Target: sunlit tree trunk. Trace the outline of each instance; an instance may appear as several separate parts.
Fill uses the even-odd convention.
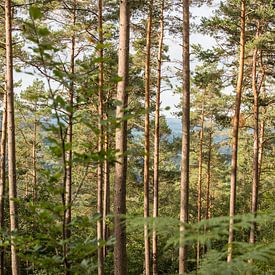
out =
[[[105,154],[104,165],[103,190],[103,238],[105,241],[108,240],[109,236],[109,228],[107,224],[107,217],[110,213],[110,166],[108,158],[107,154],[106,156]],[[108,126],[107,124],[106,129],[104,135],[104,151],[107,153],[109,149],[109,139]],[[103,252],[103,257],[105,258],[107,254],[107,248],[105,245]],[[109,119],[106,113],[105,118],[105,119]]]
[[[11,264],[12,274],[16,275],[20,274],[19,264],[19,260],[16,247],[15,246],[13,233],[18,231],[18,219],[17,204],[16,200],[17,196],[16,169],[16,157],[15,134],[14,109],[14,101],[13,78],[13,60],[12,37],[12,23],[11,4],[11,0],[5,0],[5,20],[6,42],[6,80],[7,102],[7,127],[8,156],[8,169],[9,191],[10,222],[11,240]]]
[[[259,152],[258,163],[259,161],[258,168],[258,176],[260,182],[260,176],[261,176],[263,155],[264,144],[263,140],[264,142],[265,130],[265,124],[264,117],[260,124],[260,128],[259,143]]]
[[[198,179],[197,190],[198,194],[197,203],[197,222],[199,223],[201,220],[201,211],[202,205],[201,207],[202,195],[201,197],[202,189],[202,176],[203,156],[203,151],[204,131],[204,104],[205,106],[204,97],[203,100],[201,114],[201,126],[199,142],[199,149],[198,168]],[[200,260],[200,244],[198,240],[197,245],[197,269],[199,268]]]
[[[150,164],[150,120],[149,115],[150,109],[149,111],[150,105],[150,70],[151,48],[151,41],[152,19],[152,0],[149,3],[149,13],[147,21],[146,42],[146,50],[145,73],[145,117],[144,140],[144,217],[145,219],[149,217],[149,194],[150,174],[149,170]],[[145,261],[145,274],[148,275],[150,274],[150,242],[148,234],[148,227],[146,223],[144,225],[144,239]]]
[[[163,49],[164,29],[164,5],[166,1],[162,0],[161,7],[161,14],[159,30],[160,28],[159,42],[158,51],[157,84],[156,97],[155,118],[155,122],[154,145],[154,161],[153,165],[154,169],[153,195],[153,218],[158,218],[158,212],[159,190],[159,156],[160,134],[160,127],[159,123],[160,115],[160,97],[161,90],[162,56]],[[152,267],[153,275],[158,274],[157,255],[157,233],[155,225],[153,229],[152,244]]]
[[[127,146],[127,122],[125,119],[125,108],[127,108],[128,100],[128,95],[127,91],[129,66],[129,28],[130,22],[129,5],[129,1],[125,0],[120,0],[120,18],[119,41],[118,66],[118,76],[122,79],[118,82],[117,89],[117,100],[122,103],[116,106],[116,116],[119,126],[116,130],[115,143],[115,147],[117,152],[116,157],[114,190],[114,234],[115,238],[114,255],[114,275],[123,275],[127,274],[127,264],[126,241],[126,233],[125,218],[122,216],[126,214],[126,185],[127,163],[127,158],[126,154]]]
[[[32,166],[33,172],[33,179],[32,194],[33,200],[34,202],[37,198],[37,126],[36,111],[36,107],[35,110],[35,117],[33,129],[33,133],[32,148],[32,162],[33,168]]]
[[[210,195],[211,177],[211,170],[212,152],[212,133],[213,135],[212,128],[212,117],[210,120],[210,125],[208,131],[209,131],[208,142],[207,162],[207,166],[206,183],[206,201],[205,218],[206,220],[210,219],[211,214],[210,209],[210,200],[211,196]],[[204,250],[203,248],[204,253],[206,253],[208,248],[207,245],[204,245]],[[208,227],[206,224],[204,228],[205,233],[207,232],[208,228]]]
[[[188,222],[188,210],[189,188],[189,162],[190,140],[190,77],[190,67],[189,44],[189,0],[183,0],[182,5],[183,3],[183,70],[182,101],[182,148],[181,155],[182,153],[181,168],[180,197],[180,220],[181,224],[180,229],[180,237],[179,260],[179,273],[182,274],[186,271],[187,264],[186,263],[187,249],[183,242],[183,236],[185,228],[183,224]]]
[[[75,63],[75,33],[72,34],[71,41],[70,66],[71,80],[69,91],[69,101],[70,109],[68,113],[67,143],[70,145],[68,151],[65,152],[66,156],[66,161],[65,166],[66,168],[65,177],[65,229],[64,236],[65,240],[69,239],[71,235],[70,225],[71,221],[71,210],[72,188],[72,153],[73,131],[73,118],[74,112],[73,108],[74,100],[74,85]],[[68,260],[68,252],[69,252],[67,243],[65,244],[64,251],[65,274],[69,274],[70,264]],[[76,0],[74,0],[73,5],[73,10],[72,23],[74,27],[76,23]]]
[[[99,68],[98,77],[98,116],[99,120],[98,127],[99,131],[98,136],[98,151],[100,156],[103,150],[103,128],[102,124],[103,116],[103,53],[103,47],[102,49],[103,41],[103,30],[102,7],[102,0],[98,0],[98,30],[99,42],[100,46],[98,52],[98,56],[100,60],[98,70]],[[103,223],[102,216],[103,208],[103,200],[102,196],[103,192],[103,162],[100,157],[98,165],[97,171],[98,175],[97,174],[98,180],[97,178],[98,183],[97,196],[97,210],[99,217],[97,224],[97,237],[98,241],[103,240]],[[103,266],[103,247],[99,245],[98,250],[98,274],[101,275],[104,273]]]
[[[263,108],[261,118],[260,128],[259,141],[259,147],[258,168],[258,178],[260,182],[262,167],[263,156],[264,146],[265,128],[265,108]],[[263,93],[262,98],[264,101],[265,95],[265,88],[263,88]]]
[[[258,201],[259,179],[259,158],[261,153],[259,147],[260,140],[259,129],[259,93],[262,88],[258,86],[257,69],[258,55],[259,51],[256,45],[253,51],[252,64],[252,87],[254,100],[253,109],[254,127],[253,150],[253,176],[252,185],[251,208],[251,212],[255,218],[258,207]],[[253,244],[256,240],[256,222],[252,222],[250,232],[249,242]],[[256,38],[257,39],[259,35],[260,22],[258,21],[257,25],[257,29]],[[262,75],[261,84],[264,79],[264,72]]]
[[[259,129],[258,124],[259,116],[258,93],[256,81],[257,75],[256,77],[257,57],[258,51],[256,47],[253,52],[253,57],[252,64],[253,62],[252,77],[252,86],[254,98],[253,114],[254,118],[254,131],[253,154],[253,174],[252,191],[251,212],[255,217],[257,209],[258,189],[259,182],[258,179],[259,174],[258,170],[258,166],[259,162],[258,163],[259,153]],[[252,222],[250,230],[250,235],[249,242],[251,243],[255,243],[256,231],[256,223]]]
[[[1,168],[0,173],[0,229],[4,231],[5,221],[5,214],[4,207],[5,201],[6,179],[6,158],[7,126],[7,100],[6,91],[4,92],[3,103],[2,122],[1,131],[1,135],[0,156],[0,164]],[[4,275],[5,252],[5,248],[1,247],[0,264],[0,275]]]
[[[230,207],[229,212],[230,218],[229,227],[228,250],[227,261],[231,262],[232,259],[233,247],[232,247],[234,239],[234,222],[236,199],[236,193],[237,171],[237,167],[238,145],[239,121],[240,113],[241,100],[244,69],[245,47],[245,26],[246,4],[246,0],[241,0],[241,20],[240,43],[240,49],[239,66],[239,70],[237,84],[236,92],[235,111],[233,121],[232,159],[231,160],[231,178],[230,201]]]
[[[210,128],[209,131],[208,149],[207,164],[207,180],[206,201],[206,219],[209,219],[210,217],[210,193],[211,175],[211,166],[212,148],[212,128]]]

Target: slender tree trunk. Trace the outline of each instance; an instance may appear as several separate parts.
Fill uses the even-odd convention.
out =
[[[257,86],[257,62],[258,50],[256,46],[253,51],[252,66],[252,87],[254,98],[253,114],[254,120],[254,131],[253,154],[253,176],[252,187],[251,208],[251,212],[256,218],[256,214],[258,205],[258,199],[259,177],[259,94]],[[256,240],[256,222],[252,222],[250,230],[250,234],[249,241],[250,243],[254,244]],[[258,38],[258,30],[256,36]]]
[[[210,194],[211,176],[211,167],[212,149],[212,117],[210,120],[209,134],[208,141],[208,146],[207,163],[207,167],[206,186],[206,207],[205,216],[206,220],[210,219]],[[206,253],[208,248],[208,244],[204,245],[204,250],[203,248],[204,253]],[[203,231],[207,232],[208,228],[206,224]]]
[[[260,181],[261,171],[263,155],[264,144],[265,128],[265,115],[266,111],[265,106],[262,106],[261,117],[259,140],[259,152],[258,163],[259,161],[258,168],[258,179],[260,183]],[[262,82],[260,88],[259,86],[259,90],[261,90],[261,96],[263,103],[266,97],[265,84],[265,73],[266,75],[265,69],[263,65],[262,56],[262,50],[260,50],[260,63],[262,74]]]
[[[204,107],[205,103],[204,102],[204,97],[203,100],[201,114],[201,126],[200,135],[199,150],[198,169],[198,181],[197,190],[198,194],[197,203],[197,222],[199,223],[201,220],[201,207],[202,209],[201,203],[202,197],[201,199],[202,187],[202,175],[203,155],[203,150],[204,130]],[[200,259],[200,244],[198,240],[197,245],[197,270],[199,269]]]
[[[5,221],[5,216],[4,207],[5,201],[6,179],[6,158],[7,126],[7,99],[6,92],[5,90],[3,101],[2,125],[1,130],[2,128],[1,135],[0,156],[0,167],[1,165],[0,176],[0,229],[4,231]],[[0,275],[4,275],[5,252],[5,248],[1,247],[0,262]]]
[[[185,228],[183,224],[188,222],[188,211],[189,189],[189,162],[190,140],[190,74],[190,66],[189,43],[189,0],[183,0],[183,66],[183,75],[182,98],[182,149],[181,172],[180,195],[180,220],[181,224],[180,229],[180,237],[179,260],[179,273],[182,274],[186,271],[187,264],[186,263],[187,250],[186,246],[182,242]]]
[[[74,93],[74,79],[75,69],[75,33],[72,34],[71,41],[70,66],[71,80],[69,92],[69,98],[70,110],[68,114],[68,120],[67,139],[67,143],[70,144],[69,151],[65,152],[66,156],[66,160],[65,187],[65,233],[64,231],[65,240],[69,239],[71,235],[70,225],[71,221],[71,214],[72,184],[72,153],[73,131],[73,117],[74,109],[73,111]],[[65,253],[64,257],[65,267],[65,274],[69,274],[70,264],[68,260],[68,252],[69,252],[67,244],[65,246]],[[76,23],[76,0],[72,3],[74,4],[73,9],[73,14],[72,23],[74,27]]]
[[[207,166],[207,183],[206,200],[206,219],[209,219],[210,217],[210,193],[211,175],[211,166],[212,148],[212,130],[210,127],[209,134],[208,149]]]
[[[98,52],[98,56],[100,60],[99,64],[98,85],[98,115],[99,119],[98,126],[99,131],[98,138],[98,151],[100,156],[103,150],[103,128],[102,124],[103,116],[103,53],[104,55],[102,46],[103,42],[103,33],[102,4],[102,0],[98,0],[98,28],[99,42],[100,46]],[[97,210],[99,217],[97,224],[97,237],[98,241],[103,240],[103,222],[102,218],[103,206],[102,204],[103,200],[102,196],[103,182],[103,162],[100,157],[97,170],[98,175],[97,206]],[[103,247],[99,245],[98,250],[98,274],[103,275],[104,271],[103,266]]]
[[[240,44],[240,48],[239,69],[236,92],[235,111],[233,122],[233,134],[232,149],[231,172],[231,178],[230,201],[230,207],[229,212],[230,218],[229,227],[228,250],[227,262],[231,262],[232,259],[233,247],[232,247],[234,239],[234,218],[235,214],[236,194],[237,169],[238,144],[239,123],[240,111],[241,100],[243,79],[244,67],[245,42],[245,24],[246,6],[245,4],[246,0],[241,0],[241,21]]]
[[[260,181],[262,166],[263,155],[264,145],[265,127],[265,109],[263,106],[262,115],[261,114],[262,118],[260,125],[259,143],[259,147],[258,168],[258,180]],[[262,98],[264,101],[265,97],[265,89],[263,86],[263,94]]]
[[[107,124],[104,136],[104,149],[106,156],[105,154],[104,165],[104,175],[103,182],[104,180],[103,186],[104,184],[103,197],[103,238],[106,242],[107,241],[109,237],[109,229],[107,223],[107,217],[110,213],[110,167],[108,158],[107,153],[109,149],[109,141],[108,126]],[[103,252],[103,257],[105,258],[107,254],[107,248],[105,245]],[[108,119],[107,113],[104,118]]]
[[[13,275],[17,275],[20,273],[19,264],[19,259],[17,254],[17,250],[15,246],[13,233],[18,231],[18,221],[17,204],[16,200],[17,196],[16,171],[16,158],[15,135],[14,108],[14,102],[13,79],[13,60],[12,37],[12,25],[11,4],[11,0],[5,0],[5,18],[6,40],[6,79],[7,101],[7,124],[8,132],[7,130],[8,138],[8,168],[9,190],[10,221],[11,241],[11,266]]]
[[[128,87],[129,57],[129,27],[130,23],[129,4],[129,0],[120,0],[120,20],[119,43],[118,68],[118,76],[122,79],[118,82],[117,89],[117,100],[122,103],[116,107],[116,117],[120,126],[116,130],[116,134],[115,141],[117,154],[116,157],[115,172],[114,195],[114,235],[116,240],[114,248],[114,275],[123,275],[127,274],[127,264],[126,241],[126,228],[124,215],[126,214],[126,186],[127,164],[127,157],[126,153],[127,147],[127,122],[125,118],[125,108],[127,108],[128,100],[127,85]]]
[[[32,155],[33,173],[33,180],[32,193],[33,201],[35,201],[37,197],[37,155],[36,151],[37,141],[37,125],[36,114],[35,117],[33,132],[32,150]],[[36,113],[36,110],[35,111]]]
[[[146,42],[146,50],[145,73],[145,119],[144,142],[144,217],[145,219],[149,217],[149,195],[150,173],[149,169],[150,167],[150,120],[149,115],[150,109],[149,111],[150,105],[150,70],[151,48],[151,41],[152,19],[152,9],[153,1],[151,0],[149,3],[149,13],[147,21]],[[145,260],[145,274],[150,275],[150,242],[148,232],[147,220],[144,225],[144,238]]]
[[[164,29],[164,8],[165,0],[162,0],[161,6],[160,31],[159,39],[158,54],[157,83],[155,115],[155,122],[154,145],[154,161],[153,165],[154,169],[153,202],[153,218],[158,218],[158,211],[159,189],[159,157],[160,135],[160,127],[159,123],[160,115],[160,97],[161,90],[162,56],[163,49]],[[157,233],[155,225],[153,229],[152,244],[152,262],[153,275],[158,275],[157,254]]]

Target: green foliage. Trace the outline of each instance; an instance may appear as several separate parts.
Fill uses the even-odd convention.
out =
[[[41,11],[39,7],[32,5],[29,10],[30,17],[35,20],[37,19],[41,19],[42,17],[43,16]]]
[[[181,240],[181,243],[187,245],[190,256],[194,255],[188,259],[191,267],[195,259],[195,253],[192,253],[198,241],[207,251],[203,256],[199,270],[195,272],[190,272],[190,274],[244,274],[247,272],[253,272],[259,275],[262,270],[270,273],[274,272],[275,243],[274,240],[268,243],[263,239],[258,241],[257,245],[247,243],[247,238],[242,241],[236,241],[233,243],[234,251],[234,257],[231,263],[226,263],[229,217],[218,217],[207,220],[202,220],[200,223],[186,224],[184,234]],[[164,250],[164,255],[172,248],[178,249],[180,243],[179,222],[178,219],[169,217],[149,218],[145,220],[144,218],[135,216],[127,216],[127,229],[131,235],[142,238],[144,224],[148,225],[150,236],[155,228],[160,239],[164,239],[161,250]],[[274,213],[260,214],[255,218],[250,215],[240,215],[235,217],[235,222],[234,229],[236,233],[246,232],[250,227],[252,222],[256,222],[259,227],[265,225],[274,226]],[[135,249],[143,250],[143,247],[138,247],[136,243]],[[175,270],[165,274],[173,274],[177,272]],[[162,256],[159,257],[161,262]]]
[[[97,274],[97,248],[106,246],[105,274],[113,274],[113,249],[115,241],[113,235],[113,198],[114,166],[116,162],[115,133],[122,121],[116,118],[116,108],[122,104],[116,97],[117,85],[123,78],[117,75],[118,29],[118,1],[104,1],[103,26],[104,43],[98,43],[97,1],[35,1],[26,6],[24,1],[14,1],[14,49],[15,71],[26,74],[30,85],[25,89],[17,82],[15,103],[19,226],[19,231],[9,233],[8,215],[5,215],[5,226],[0,231],[0,247],[6,250],[5,274],[10,274],[10,248],[12,235],[19,253],[22,274],[64,274],[64,247],[68,246],[69,273],[74,274]],[[146,19],[149,1],[131,1],[132,22],[131,26],[132,36],[128,93],[129,104],[124,110],[126,115],[121,119],[128,123],[127,213],[126,217],[127,235],[128,273],[135,275],[144,273],[144,223],[149,227],[150,238],[155,228],[158,235],[158,262],[159,274],[176,274],[178,270],[178,249],[181,242],[188,246],[188,274],[275,274],[274,211],[274,112],[272,105],[274,38],[274,2],[265,0],[247,1],[246,48],[246,59],[241,128],[239,137],[238,182],[236,213],[248,213],[250,209],[253,140],[251,128],[253,124],[251,82],[251,52],[256,46],[262,60],[266,75],[264,79],[264,91],[260,90],[260,121],[265,123],[264,147],[259,200],[259,213],[256,218],[246,214],[235,217],[235,228],[234,257],[230,264],[226,263],[229,219],[227,215],[230,184],[230,142],[239,40],[240,0],[231,0],[220,3],[212,18],[203,18],[198,30],[215,38],[219,42],[212,49],[205,49],[203,45],[192,45],[192,54],[199,63],[191,73],[191,111],[189,224],[185,224],[184,234],[180,236],[179,227],[180,162],[181,158],[181,130],[175,133],[165,116],[160,116],[159,209],[159,218],[143,220],[144,114],[144,92]],[[105,241],[97,239],[96,224],[101,218],[97,211],[97,167],[104,162],[108,162],[110,182],[110,213],[106,219],[110,237]],[[152,158],[153,154],[155,93],[157,70],[157,56],[160,9],[160,1],[153,1],[153,20],[151,62],[151,105],[148,111],[150,116],[150,183],[153,182]],[[202,218],[206,213],[206,180],[210,177],[210,213],[213,218],[196,223],[197,215],[198,148],[203,106],[205,111],[202,161]],[[178,17],[181,6],[180,2],[165,1],[165,34],[181,35],[182,22]],[[65,184],[67,168],[72,165],[72,219],[68,227],[71,233],[69,237],[64,237],[65,214],[69,207],[65,205]],[[181,83],[177,78],[181,74],[164,65],[162,79],[162,96],[168,89],[171,94]],[[98,116],[98,68],[102,61],[104,70],[103,99],[104,117]],[[0,90],[1,98],[5,90],[4,83],[4,45],[0,50]],[[253,245],[247,243],[251,222],[257,222],[257,243]],[[109,148],[98,149],[99,126],[103,126]],[[196,270],[196,247],[198,241],[203,248],[200,266]],[[163,64],[173,63],[168,45],[164,45]],[[70,119],[72,123],[72,143],[68,138]],[[258,21],[262,23],[259,35],[255,36]],[[5,214],[9,212],[7,195],[5,197]],[[200,1],[191,3],[199,6],[212,1]],[[0,17],[0,31],[4,32],[4,21]],[[150,184],[150,209],[152,204],[153,190]],[[72,62],[72,43],[76,43],[74,57]],[[98,52],[103,48],[104,58],[98,57]],[[210,147],[210,175],[207,169]],[[73,154],[71,163],[67,158],[69,153]]]

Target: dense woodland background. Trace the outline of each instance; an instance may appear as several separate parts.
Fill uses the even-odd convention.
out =
[[[83,0],[53,1],[36,1],[6,0],[1,2],[0,41],[1,143],[0,148],[0,274],[177,274],[275,274],[274,209],[275,188],[274,163],[274,113],[275,2],[270,0],[191,1],[150,0],[92,1]],[[168,118],[162,96],[166,93],[182,95],[173,118]],[[196,33],[210,36],[216,41],[211,48],[202,38],[201,44],[190,44],[190,35]],[[189,12],[194,7],[213,10],[211,16],[196,21]],[[183,48],[177,60],[171,60],[171,39]]]

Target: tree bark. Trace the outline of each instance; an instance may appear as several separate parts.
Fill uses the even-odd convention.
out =
[[[258,49],[256,45],[253,51],[252,64],[252,87],[254,99],[253,112],[254,127],[253,148],[253,176],[252,185],[251,208],[251,212],[255,218],[258,206],[258,199],[259,177],[259,91],[257,85],[257,67],[258,53]],[[250,243],[254,244],[256,240],[256,222],[252,222],[251,224],[249,242]],[[256,38],[258,37],[259,27],[258,23],[257,35],[256,33]]]
[[[98,30],[99,42],[100,46],[98,52],[99,61],[98,84],[98,127],[99,131],[98,138],[98,148],[99,158],[97,172],[97,178],[98,184],[97,193],[97,210],[99,217],[97,224],[97,238],[100,243],[103,238],[103,222],[102,218],[103,206],[102,204],[103,200],[102,196],[103,192],[103,161],[101,160],[101,156],[103,149],[103,128],[102,124],[103,116],[103,61],[103,50],[102,46],[103,42],[103,27],[102,8],[102,4],[103,6],[102,0],[98,0]],[[98,252],[98,274],[103,275],[104,271],[103,266],[103,248],[99,242]]]
[[[0,226],[1,230],[4,230],[5,222],[5,216],[4,207],[5,201],[6,179],[6,153],[7,131],[7,98],[6,91],[4,92],[3,105],[1,135],[0,156],[0,167],[1,165],[0,176]],[[3,247],[1,248],[0,261],[0,275],[4,275],[5,253],[5,248]]]
[[[208,150],[207,165],[207,183],[206,200],[206,219],[209,219],[210,217],[210,193],[211,175],[211,166],[212,148],[212,130],[210,127],[209,132]]]
[[[187,249],[183,242],[183,237],[185,228],[183,224],[188,222],[188,211],[189,189],[189,162],[190,140],[190,74],[190,70],[189,39],[189,0],[183,0],[183,66],[183,70],[182,101],[182,150],[181,171],[180,194],[180,237],[179,260],[179,273],[182,274],[186,271],[187,264],[186,263]]]
[[[150,70],[151,48],[151,41],[152,19],[152,7],[154,1],[150,0],[149,5],[149,12],[147,21],[146,40],[146,50],[145,73],[145,118],[144,141],[144,217],[146,220],[149,216],[149,195],[150,173],[149,169],[150,167],[150,120],[149,115],[150,109],[149,111],[150,105]],[[148,234],[148,230],[147,221],[145,221],[144,228],[144,239],[145,261],[145,274],[150,275],[150,242]]]
[[[106,242],[108,240],[109,236],[109,228],[107,224],[107,217],[110,213],[110,166],[107,153],[109,149],[109,139],[108,126],[107,126],[105,131],[104,138],[104,150],[105,152],[104,167],[103,190],[103,238]],[[105,258],[107,254],[107,248],[105,245],[103,252],[103,257]],[[108,119],[108,117],[106,113],[104,118]]]
[[[234,222],[236,199],[236,193],[237,171],[237,167],[238,145],[239,123],[240,111],[241,100],[243,79],[244,69],[245,41],[245,21],[246,9],[245,0],[241,0],[241,21],[240,44],[239,70],[237,84],[236,92],[235,111],[233,122],[233,135],[232,148],[231,171],[231,178],[230,201],[230,207],[229,212],[230,218],[229,227],[228,250],[227,261],[231,263],[232,259],[233,247],[232,247],[234,239]]]
[[[201,208],[202,208],[201,204],[202,198],[201,199],[202,187],[202,175],[203,155],[203,150],[204,130],[204,97],[203,100],[201,114],[201,127],[200,134],[199,149],[198,168],[198,181],[197,190],[198,194],[197,203],[197,222],[200,223],[201,219]],[[198,240],[197,245],[197,270],[199,269],[200,259],[200,244]]]
[[[116,116],[119,126],[116,130],[115,142],[117,154],[116,155],[115,173],[114,194],[114,235],[116,240],[114,248],[114,275],[123,275],[127,274],[127,264],[126,241],[126,232],[125,217],[123,217],[126,213],[126,185],[127,163],[127,158],[126,154],[127,146],[127,121],[125,118],[126,109],[128,104],[128,95],[127,91],[129,66],[129,27],[130,23],[129,4],[129,0],[120,0],[120,19],[119,42],[118,65],[118,76],[122,79],[118,82],[117,89],[117,99],[121,104],[118,105],[116,109]]]
[[[33,200],[34,202],[37,198],[37,153],[36,149],[37,145],[37,126],[36,111],[36,107],[35,110],[35,116],[33,132],[32,149],[32,155],[33,173],[33,179],[32,194]]]
[[[157,84],[156,97],[155,118],[155,122],[154,145],[154,161],[153,165],[154,169],[153,196],[153,218],[158,218],[158,212],[159,190],[159,158],[160,136],[160,124],[159,126],[160,112],[161,81],[162,73],[162,54],[163,50],[164,28],[164,8],[165,0],[162,0],[161,7],[160,30],[158,50],[158,56],[157,65],[158,63],[157,72]],[[158,248],[157,243],[157,232],[154,224],[153,230],[152,243],[152,267],[153,275],[158,275],[158,269],[157,252]]]
[[[12,23],[11,4],[11,0],[5,0],[5,20],[6,42],[6,79],[7,101],[7,124],[8,132],[7,130],[8,138],[8,168],[9,190],[10,221],[11,241],[11,262],[12,274],[16,275],[20,274],[19,263],[19,259],[17,254],[17,250],[15,246],[14,239],[14,233],[18,231],[18,219],[17,204],[16,200],[17,196],[16,171],[16,158],[15,135],[14,108],[14,101],[13,78],[13,60],[12,37]]]
[[[260,128],[259,141],[259,147],[258,168],[258,178],[259,182],[260,182],[262,166],[263,156],[264,146],[265,128],[265,113],[266,111],[264,106],[262,109]],[[265,89],[263,85],[262,96],[263,101],[265,98]]]
[[[211,176],[211,169],[212,151],[212,133],[213,135],[212,128],[212,117],[210,120],[210,126],[208,132],[209,130],[208,144],[207,163],[207,167],[206,186],[206,205],[205,218],[206,220],[210,219],[211,212],[210,211],[210,198],[211,198],[210,194]],[[204,253],[208,253],[207,252],[208,247],[206,243],[206,245],[204,245],[204,250],[203,248]],[[207,232],[208,228],[206,224],[203,231]]]
[[[264,143],[265,131],[265,117],[266,111],[265,106],[262,106],[261,117],[259,140],[259,145],[258,170],[258,178],[259,182],[260,182],[262,162],[263,158]],[[262,50],[260,50],[260,64],[262,77],[262,81],[261,84],[258,89],[261,91],[261,95],[262,101],[264,101],[266,97],[265,82],[265,76],[266,74],[262,58],[263,58],[262,54]]]
[[[69,91],[69,101],[70,109],[68,113],[67,143],[70,145],[68,151],[65,152],[66,157],[65,170],[66,168],[65,177],[65,233],[64,231],[65,240],[69,239],[71,235],[70,225],[71,221],[71,215],[72,209],[71,211],[72,189],[72,153],[73,131],[73,121],[74,109],[73,111],[74,105],[74,85],[75,63],[75,33],[72,34],[71,41],[70,66],[71,80]],[[69,251],[66,243],[64,251],[65,274],[69,274],[70,264],[68,260],[68,253]],[[73,3],[73,12],[72,23],[74,27],[76,23],[76,0]]]

